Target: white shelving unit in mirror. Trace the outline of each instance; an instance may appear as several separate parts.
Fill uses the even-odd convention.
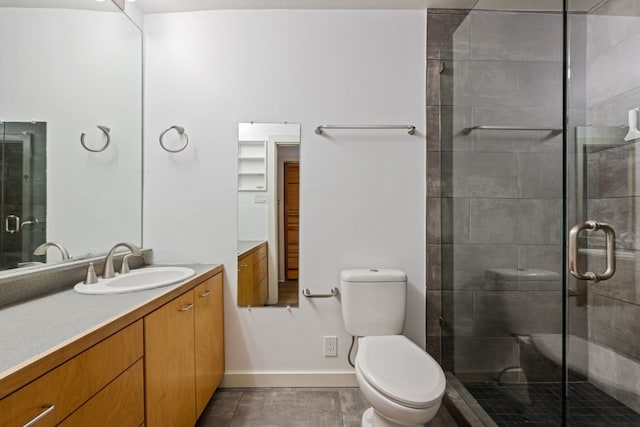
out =
[[[239,141],[238,160],[238,191],[267,191],[267,186],[266,180],[267,176],[267,164],[266,141]]]

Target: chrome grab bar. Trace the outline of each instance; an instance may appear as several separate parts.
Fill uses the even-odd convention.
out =
[[[582,224],[576,225],[570,230],[569,239],[569,269],[572,275],[578,279],[596,282],[609,279],[614,275],[616,267],[615,260],[615,232],[612,227],[605,223],[600,223],[590,220]],[[578,271],[577,263],[578,249],[578,235],[582,230],[591,231],[596,231],[601,230],[605,233],[606,241],[605,254],[606,252],[606,267],[604,272],[600,273],[596,273],[589,271],[583,273]]]
[[[305,297],[310,298],[328,298],[337,296],[339,293],[339,289],[335,287],[331,287],[333,288],[330,288],[330,294],[312,294],[310,290],[307,288],[303,289],[302,293]]]

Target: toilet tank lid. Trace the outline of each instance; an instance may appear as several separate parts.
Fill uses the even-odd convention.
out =
[[[341,281],[346,282],[406,282],[406,275],[403,271],[394,269],[380,269],[372,268],[370,269],[359,269],[343,270],[341,273]]]

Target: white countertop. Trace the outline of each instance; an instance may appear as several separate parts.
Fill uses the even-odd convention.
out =
[[[239,256],[266,242],[266,240],[262,240],[260,241],[238,241],[237,244],[237,253]]]
[[[88,333],[101,327],[125,315],[163,295],[181,286],[201,274],[212,269],[216,265],[187,265],[196,271],[196,275],[179,283],[149,290],[109,295],[81,295],[72,290],[74,284],[70,284],[69,289],[30,300],[0,309],[0,379]]]

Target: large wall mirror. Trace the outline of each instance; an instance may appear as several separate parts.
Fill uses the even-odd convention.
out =
[[[298,306],[299,202],[300,137],[300,125],[288,123],[252,123],[239,123],[238,155],[238,305],[242,307],[259,307],[264,306],[285,307]]]
[[[0,80],[0,275],[7,275],[17,267],[31,267],[60,261],[68,255],[72,259],[104,254],[114,243],[125,240],[141,245],[142,113],[142,32],[113,1],[65,0],[0,0],[0,39],[4,40]]]

